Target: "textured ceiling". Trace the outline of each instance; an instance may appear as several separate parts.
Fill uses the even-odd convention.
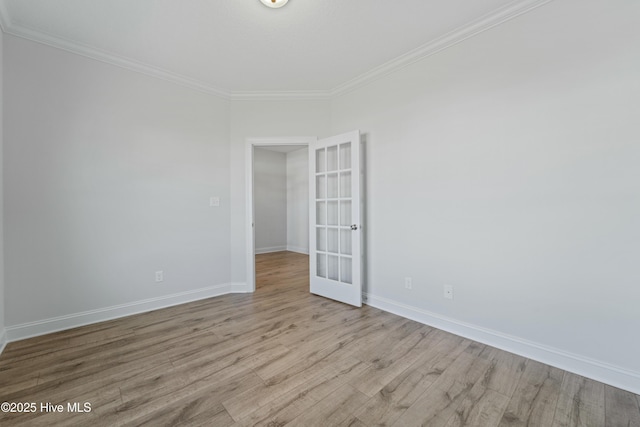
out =
[[[282,9],[270,9],[255,0],[0,0],[0,11],[4,28],[7,32],[150,73],[163,74],[205,89],[229,95],[246,93],[295,91],[329,93],[395,61],[405,55],[458,33],[460,39],[491,25],[514,16],[549,0],[393,0],[292,0]]]

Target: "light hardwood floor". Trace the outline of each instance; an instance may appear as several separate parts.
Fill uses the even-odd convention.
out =
[[[640,426],[640,401],[639,396],[366,306],[359,309],[309,294],[307,256],[283,252],[257,256],[257,288],[256,294],[228,295],[8,344],[0,359],[0,402],[36,402],[39,411],[25,414],[0,413],[1,426],[114,426],[118,425],[289,426],[550,426]],[[90,413],[67,413],[68,402],[91,403]],[[65,413],[41,413],[40,403],[65,404]]]

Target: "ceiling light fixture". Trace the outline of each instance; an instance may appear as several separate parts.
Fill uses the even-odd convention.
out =
[[[288,1],[289,0],[259,0],[266,6],[272,8],[279,8],[285,5]]]

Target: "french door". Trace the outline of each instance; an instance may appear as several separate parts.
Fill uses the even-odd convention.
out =
[[[359,130],[313,142],[309,144],[310,195],[310,208],[309,212],[310,226],[310,289],[311,293],[360,307],[362,303],[361,244],[362,229],[361,220],[361,151]]]

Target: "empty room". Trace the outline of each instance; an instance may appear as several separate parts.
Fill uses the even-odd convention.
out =
[[[633,0],[398,0],[0,0],[0,426],[441,426],[640,427],[640,2]]]

